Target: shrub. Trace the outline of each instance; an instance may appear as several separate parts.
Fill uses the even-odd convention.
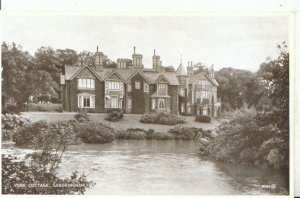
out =
[[[143,129],[139,128],[130,128],[126,130],[121,130],[116,132],[115,135],[116,138],[119,139],[134,139],[139,140],[148,138],[147,137],[147,131]]]
[[[25,118],[20,115],[14,114],[6,114],[1,116],[2,120],[2,140],[11,140],[13,135],[20,127],[28,125],[30,122],[29,120]]]
[[[100,123],[94,122],[80,122],[82,123],[77,123],[75,127],[78,134],[78,135],[84,143],[108,143],[113,141],[115,137],[114,134],[114,132],[112,128],[106,125]]]
[[[8,104],[4,106],[3,105],[2,114],[18,114],[22,109],[16,104]]]
[[[183,117],[173,114],[169,114],[161,112],[162,113],[155,113],[145,114],[141,116],[140,121],[140,122],[145,123],[154,123],[168,125],[173,125],[186,123]]]
[[[207,153],[217,160],[240,163],[246,163],[262,167],[279,168],[288,168],[288,158],[289,154],[288,141],[281,137],[280,131],[277,127],[268,124],[266,115],[262,115],[254,111],[243,110],[243,111],[236,112],[232,119],[228,122],[220,125],[217,130],[217,135],[208,146]]]
[[[27,111],[33,111],[50,112],[62,112],[63,110],[62,104],[43,103],[28,103],[27,107]]]
[[[119,110],[113,110],[109,111],[106,117],[105,116],[105,120],[115,122],[120,120],[123,119],[123,110],[121,109],[117,109]]]
[[[171,133],[156,132],[154,134],[153,132],[152,139],[159,140],[173,140],[175,138],[174,135],[170,134]]]
[[[200,122],[206,123],[210,123],[211,121],[211,117],[207,115],[197,115],[195,119],[195,121]]]
[[[199,132],[202,132],[202,129],[201,128],[189,127],[176,127],[171,129],[168,132],[174,135],[175,136],[175,140],[176,139],[191,140],[194,139],[195,136],[198,135]]]
[[[13,136],[13,140],[16,144],[18,146],[28,146],[45,142],[50,143],[46,140],[51,137],[51,141],[50,144],[55,144],[58,142],[62,141],[69,144],[72,144],[77,141],[77,135],[75,132],[74,127],[75,123],[72,119],[67,121],[62,121],[55,123],[48,123],[45,121],[40,121],[26,125],[21,127],[15,132]]]
[[[90,121],[89,116],[86,111],[79,111],[78,113],[74,115],[74,119],[80,122],[83,122]]]
[[[79,175],[75,170],[69,178],[59,178],[57,175],[57,171],[60,158],[55,157],[54,154],[44,155],[46,152],[40,153],[34,153],[35,158],[30,158],[30,160],[20,160],[15,157],[8,155],[9,156],[2,155],[2,194],[84,194],[85,190],[91,187],[95,185],[92,181],[88,181],[84,174]],[[47,184],[46,187],[31,186],[19,187],[15,184],[23,184],[27,185],[32,184],[38,184],[42,185]],[[78,184],[76,187],[68,187],[67,185]],[[57,184],[63,184],[67,186],[65,186],[59,187]],[[49,169],[46,167],[54,167],[53,169]],[[43,160],[41,161],[36,161],[36,159]]]

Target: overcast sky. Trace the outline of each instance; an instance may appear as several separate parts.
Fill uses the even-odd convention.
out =
[[[226,67],[231,67],[256,71],[267,56],[276,57],[277,53],[276,45],[284,41],[288,42],[289,31],[289,24],[288,17],[282,16],[195,16],[143,16],[139,15],[131,16],[108,16],[88,14],[90,15],[56,14],[29,14],[23,15],[7,14],[2,17],[2,40],[8,42],[15,42],[22,45],[24,50],[28,51],[33,55],[37,48],[44,46],[50,46],[56,49],[63,49],[68,48],[76,50],[78,52],[85,50],[94,52],[97,45],[111,60],[116,61],[117,58],[131,58],[133,51],[133,46],[136,46],[137,53],[143,54],[143,62],[145,67],[152,67],[152,62],[153,48],[160,55],[163,65],[167,66],[171,65],[177,68],[180,63],[181,57],[184,65],[186,66],[188,61],[195,63],[201,62],[207,65],[214,64],[216,70]]]

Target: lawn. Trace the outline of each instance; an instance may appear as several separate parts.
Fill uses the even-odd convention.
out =
[[[149,124],[139,122],[140,116],[142,115],[130,114],[124,114],[124,118],[120,121],[116,122],[111,122],[104,120],[107,114],[88,114],[90,115],[90,119],[94,121],[98,121],[106,124],[116,129],[138,128],[149,129],[151,128],[158,132],[167,132],[170,128],[174,128],[176,126],[191,126],[201,128],[206,130],[209,129],[213,129],[219,125],[220,121],[216,119],[212,119],[210,123],[203,123],[195,122],[194,120],[194,116],[184,116],[187,122],[188,123],[176,125],[165,125],[149,123]],[[27,117],[30,121],[35,122],[41,120],[45,120],[51,122],[53,121],[66,120],[72,119],[75,114],[76,113],[68,113],[64,112],[64,113],[41,112],[23,112],[21,113],[26,119]]]

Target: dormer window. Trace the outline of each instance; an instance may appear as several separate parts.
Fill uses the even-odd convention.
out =
[[[159,84],[157,84],[157,88],[158,92],[159,93],[163,94],[161,93],[167,93],[167,84],[163,83]]]
[[[95,80],[93,79],[78,79],[78,88],[81,89],[95,89]]]

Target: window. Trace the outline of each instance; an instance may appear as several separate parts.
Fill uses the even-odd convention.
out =
[[[132,99],[130,98],[128,98],[128,108],[132,108]]]
[[[95,96],[78,96],[78,108],[95,108]]]
[[[144,83],[144,92],[149,92],[149,84],[145,82]]]
[[[158,99],[158,109],[160,110],[164,110],[165,108],[165,100],[163,99]]]
[[[206,107],[204,107],[202,113],[202,115],[208,115],[208,108]]]
[[[83,89],[94,89],[95,87],[95,83],[94,79],[78,79],[78,88]]]
[[[127,91],[130,92],[132,91],[132,86],[133,85],[129,84],[127,86]]]
[[[185,97],[186,93],[185,95],[185,89],[181,89],[180,92],[180,96]]]
[[[152,110],[156,109],[156,103],[155,99],[152,99],[152,109],[151,107]]]
[[[189,104],[187,107],[187,113],[191,113],[191,106]]]
[[[181,112],[184,113],[185,111],[185,104],[183,103],[181,103]]]
[[[118,108],[119,106],[118,102],[118,98],[116,97],[111,97],[111,108]]]
[[[167,93],[167,84],[159,84],[157,85],[158,91],[158,93]]]
[[[109,81],[108,84],[108,89],[111,90],[120,90],[120,82],[114,81]]]
[[[209,98],[210,94],[209,91],[203,91],[202,94],[203,94],[203,98]]]
[[[139,81],[135,81],[135,89],[140,89],[140,85],[141,86]]]

